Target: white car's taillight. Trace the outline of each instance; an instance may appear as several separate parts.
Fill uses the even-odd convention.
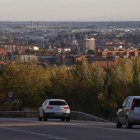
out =
[[[71,109],[69,108],[71,107],[67,106],[62,107],[67,110],[67,109]]]
[[[45,108],[47,109],[53,109],[53,106],[50,106],[50,105]]]

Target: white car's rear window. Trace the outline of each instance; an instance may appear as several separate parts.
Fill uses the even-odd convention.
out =
[[[67,105],[66,102],[62,101],[51,101],[50,100],[49,105],[59,105],[59,106],[63,105]]]

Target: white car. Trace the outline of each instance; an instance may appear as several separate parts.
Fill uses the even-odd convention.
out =
[[[121,108],[118,111],[116,115],[116,126],[117,128],[121,128],[123,124],[126,124],[127,129],[128,128],[132,128],[133,125],[140,125],[140,96],[128,96],[123,103]]]
[[[70,121],[70,108],[65,100],[59,99],[47,99],[43,102],[42,106],[39,109],[39,121],[47,121],[48,118],[52,118],[61,119],[61,121]]]

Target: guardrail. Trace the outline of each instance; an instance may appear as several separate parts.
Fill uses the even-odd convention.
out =
[[[0,117],[38,117],[38,112],[36,111],[0,111]]]
[[[99,117],[88,114],[84,113],[85,112],[75,111],[71,111],[71,116],[73,119],[80,120],[91,121],[95,121],[106,122],[110,122],[107,120],[103,119]]]
[[[0,111],[0,117],[38,117],[38,112],[36,111]],[[74,120],[81,120],[90,121],[94,121],[109,122],[106,120],[101,118],[88,114],[87,114],[83,112],[75,111],[71,111],[71,118]]]

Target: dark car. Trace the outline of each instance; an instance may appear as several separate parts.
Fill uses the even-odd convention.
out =
[[[140,125],[140,96],[128,96],[123,103],[121,108],[119,109],[118,110],[116,116],[116,126],[117,128],[121,128],[123,124],[125,124],[127,128],[132,128],[133,125]]]

